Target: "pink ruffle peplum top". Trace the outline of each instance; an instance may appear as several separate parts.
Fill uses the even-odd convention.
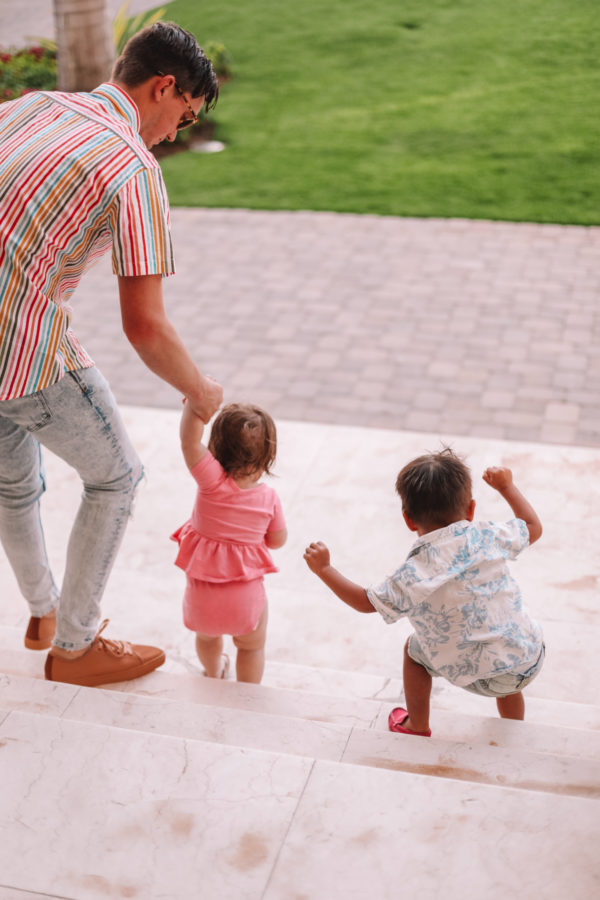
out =
[[[199,486],[191,518],[170,536],[180,545],[175,563],[189,576],[199,580],[216,583],[239,581],[249,581],[278,570],[265,543],[265,533],[285,529],[285,520],[278,495],[270,486],[260,483],[250,489],[242,489],[225,472],[220,464],[209,452],[190,471]]]

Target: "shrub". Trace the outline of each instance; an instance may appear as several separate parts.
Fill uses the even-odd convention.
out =
[[[214,70],[220,81],[229,80],[232,76],[232,61],[229,52],[223,43],[212,41],[207,41],[203,48],[206,55],[211,61]]]
[[[34,90],[52,90],[56,88],[56,52],[48,47],[38,45],[12,52],[0,52],[0,102],[8,101]]]
[[[128,11],[129,0],[125,0],[113,21],[113,34],[117,55],[121,54],[122,50],[129,39],[135,34],[143,28],[161,20],[166,11],[166,7],[159,7],[147,10],[137,15],[129,16]]]

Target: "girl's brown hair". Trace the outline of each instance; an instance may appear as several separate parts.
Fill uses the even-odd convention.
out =
[[[268,474],[275,460],[277,445],[276,427],[270,415],[256,405],[232,403],[227,405],[220,411],[212,425],[208,448],[228,475],[249,475],[263,471]]]
[[[472,483],[469,468],[450,448],[446,447],[441,452],[426,454],[409,462],[400,472],[396,481],[396,490],[402,500],[403,512],[417,524],[433,528],[442,528],[462,518],[472,497]]]

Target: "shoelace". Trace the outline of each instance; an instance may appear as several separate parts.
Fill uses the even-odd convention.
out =
[[[133,650],[131,645],[129,642],[100,637],[101,633],[109,623],[109,618],[102,621],[93,643],[99,643],[100,648],[116,656],[122,656],[128,654],[133,654]]]

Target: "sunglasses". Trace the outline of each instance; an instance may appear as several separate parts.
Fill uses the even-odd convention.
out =
[[[177,91],[184,101],[192,117],[184,116],[183,115],[176,127],[179,130],[187,129],[198,121],[198,116],[195,112],[186,98],[183,91],[175,80],[174,85]],[[164,73],[158,70],[155,73],[161,77],[165,77]]]

